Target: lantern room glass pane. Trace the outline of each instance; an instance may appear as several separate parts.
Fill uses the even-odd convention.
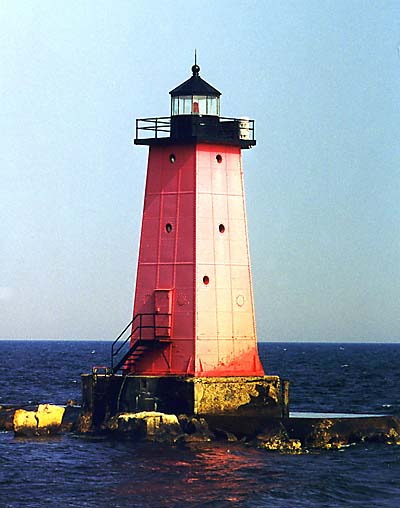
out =
[[[186,114],[191,114],[192,107],[192,103],[191,98],[185,98],[184,101],[184,109],[183,113]]]
[[[177,115],[179,114],[179,110],[178,108],[179,104],[177,96],[172,98],[171,109],[171,114],[173,115]]]
[[[215,97],[207,97],[207,114],[210,115],[218,115],[217,106],[217,100],[219,100]]]
[[[199,104],[198,97],[196,96],[193,97],[192,109],[192,113],[194,114],[198,114],[200,113],[199,108]]]
[[[207,114],[207,101],[206,103],[207,97],[205,96],[193,96],[193,104],[192,113],[195,114],[199,114],[203,115]]]
[[[204,96],[200,96],[199,98],[198,96],[199,112],[199,113],[203,115],[207,114],[207,98]]]
[[[192,97],[188,96],[189,97],[180,97],[180,103],[179,114],[185,114],[183,115],[191,114],[192,112]]]

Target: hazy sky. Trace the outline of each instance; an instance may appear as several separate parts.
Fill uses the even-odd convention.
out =
[[[256,118],[257,147],[243,153],[251,255],[259,340],[399,341],[400,337],[400,0],[191,1],[110,1],[0,0],[0,338],[113,339],[131,317],[147,155],[147,147],[132,147],[135,117],[169,115],[169,91],[189,77],[196,46],[202,77],[222,92],[221,115]]]

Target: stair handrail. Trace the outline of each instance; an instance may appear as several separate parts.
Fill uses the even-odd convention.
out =
[[[118,355],[121,350],[132,337],[137,330],[140,329],[140,335],[139,339],[141,339],[142,317],[143,313],[140,313],[133,316],[132,320],[129,322],[123,330],[113,342],[111,349],[111,371],[114,372],[114,357]],[[132,326],[134,322],[138,317],[140,321],[139,324],[140,325],[135,328],[132,327],[132,331],[118,347],[115,351],[114,349],[117,343],[120,342],[123,336],[128,329],[128,328]],[[153,313],[148,313],[149,316]]]
[[[157,340],[156,330],[159,328],[164,329],[164,328],[171,329],[171,324],[166,325],[156,326],[156,316],[171,316],[170,313],[154,313],[139,313],[133,316],[132,320],[128,323],[112,344],[111,351],[111,372],[114,374],[132,353],[134,348],[143,340],[142,335],[142,329],[154,329],[154,338],[151,340]],[[135,342],[130,348],[128,352],[123,356],[123,360],[120,360],[114,369],[114,359],[125,345],[131,340],[134,335],[139,329],[139,336]],[[143,316],[153,316],[153,325],[142,325]],[[116,346],[122,339],[129,327],[132,327],[131,333],[119,344],[117,349],[115,349]],[[138,317],[139,319],[139,324],[135,327],[132,326]]]

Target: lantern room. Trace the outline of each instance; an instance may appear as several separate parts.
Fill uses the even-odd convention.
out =
[[[136,135],[133,143],[140,145],[167,145],[171,143],[221,143],[238,146],[242,149],[250,148],[256,144],[254,137],[254,121],[247,118],[229,118],[220,116],[220,92],[200,77],[200,67],[195,63],[192,67],[192,76],[184,82],[169,92],[171,97],[171,117],[143,118],[136,120]]]
[[[170,92],[171,98],[171,116],[184,115],[201,115],[220,116],[220,92],[205,81],[200,76],[200,67],[196,64],[191,67],[193,75],[186,81]]]

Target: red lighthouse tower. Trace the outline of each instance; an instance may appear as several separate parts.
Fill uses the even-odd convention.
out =
[[[135,143],[150,145],[134,307],[133,333],[131,339],[132,351],[125,364],[125,372],[147,375],[235,376],[264,375],[257,349],[242,173],[241,150],[255,145],[253,121],[221,118],[219,114],[221,93],[201,78],[199,66],[193,65],[191,78],[171,91],[171,117],[138,120]]]
[[[200,77],[200,67],[195,63],[190,78],[171,91],[171,117],[137,119],[135,145],[149,145],[147,174],[133,313],[133,319],[112,345],[112,392],[118,393],[118,405],[123,399],[128,410],[144,409],[141,401],[145,399],[162,411],[200,414],[234,413],[239,409],[257,413],[280,414],[280,379],[275,376],[265,376],[258,354],[243,182],[242,151],[255,145],[253,120],[220,117],[220,92]]]

